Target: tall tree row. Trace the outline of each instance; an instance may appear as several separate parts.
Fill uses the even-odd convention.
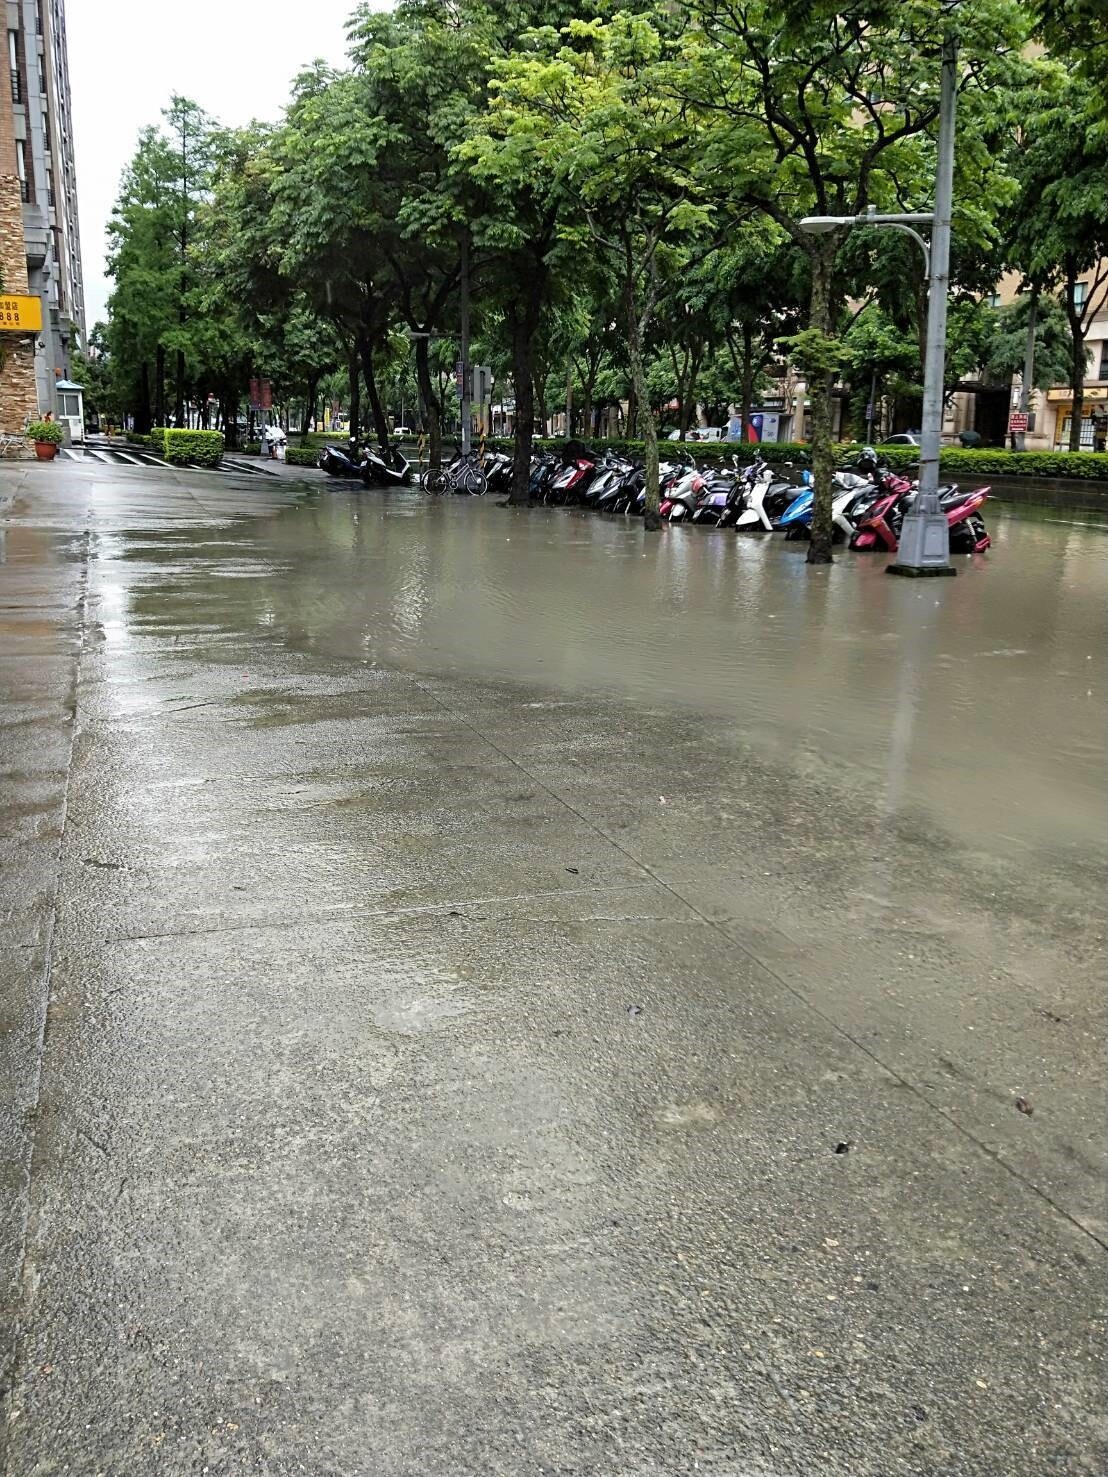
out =
[[[351,18],[348,66],[305,70],[279,123],[225,132],[182,97],[140,139],[111,226],[113,293],[108,338],[114,387],[141,427],[213,402],[229,424],[253,375],[269,376],[309,419],[321,383],[341,372],[353,434],[388,435],[391,388],[413,375],[434,464],[455,408],[449,371],[456,353],[465,277],[479,354],[497,367],[498,397],[515,400],[515,501],[526,501],[535,419],[565,404],[571,432],[613,424],[644,442],[650,527],[657,504],[658,426],[689,430],[698,405],[737,410],[745,426],[760,391],[788,358],[807,386],[817,498],[810,559],[829,559],[833,393],[846,395],[857,433],[872,423],[874,400],[919,404],[928,285],[914,246],[879,229],[806,233],[804,216],[929,209],[935,177],[941,38],[957,32],[960,96],[948,386],[967,372],[1004,373],[1017,320],[987,306],[992,283],[1015,271],[1029,307],[1019,324],[1057,364],[1057,302],[1066,316],[1073,395],[1081,403],[1089,325],[1108,294],[1096,266],[1108,253],[1108,123],[1096,0],[979,0],[953,8],[942,0],[638,0],[622,5],[524,0],[402,0],[389,12],[362,5]]]

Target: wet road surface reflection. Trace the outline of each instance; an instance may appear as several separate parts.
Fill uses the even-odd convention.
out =
[[[803,771],[835,771],[862,800],[895,809],[906,794],[962,838],[989,835],[1000,845],[1095,846],[1105,834],[1102,799],[1108,532],[1098,527],[1026,521],[992,510],[993,551],[958,561],[959,578],[936,583],[889,580],[882,557],[842,553],[829,571],[808,568],[802,545],[691,528],[671,528],[649,540],[636,525],[560,510],[511,511],[488,502],[326,492],[273,519],[239,526],[211,546],[211,579],[197,578],[197,546],[189,547],[188,601],[202,600],[213,630],[265,629],[277,639],[334,656],[417,672],[516,681],[568,694],[594,693],[655,707],[680,707],[734,720],[736,737]],[[168,548],[145,539],[128,551],[160,568]],[[146,590],[152,619],[174,590],[170,581]]]

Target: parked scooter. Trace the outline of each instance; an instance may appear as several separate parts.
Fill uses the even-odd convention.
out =
[[[368,485],[399,486],[410,486],[412,479],[411,466],[400,450],[400,444],[396,442],[389,445],[367,450],[361,469],[362,480]]]
[[[546,497],[546,502],[562,504],[569,502],[579,502],[583,491],[596,474],[597,466],[596,460],[590,456],[579,455],[566,461],[561,472],[554,477],[549,487]]]
[[[705,486],[705,475],[694,465],[680,464],[672,469],[665,488],[660,488],[660,516],[671,522],[690,521],[694,516]]]
[[[978,510],[991,493],[989,486],[964,492],[954,483],[938,489],[940,508],[948,521],[950,552],[972,553],[984,551],[990,547],[991,539]],[[851,547],[857,549],[875,549],[891,552],[897,551],[904,516],[911,508],[918,494],[916,488],[910,485],[898,496],[889,494],[876,503],[851,540]]]
[[[361,478],[364,459],[359,452],[356,440],[352,439],[343,444],[327,444],[320,451],[317,458],[317,465],[332,476],[355,478]]]
[[[774,478],[772,470],[763,459],[758,458],[753,465],[753,478],[746,506],[735,520],[735,528],[740,531],[776,531],[780,526],[780,521],[785,511],[796,496],[796,486],[791,482]]]

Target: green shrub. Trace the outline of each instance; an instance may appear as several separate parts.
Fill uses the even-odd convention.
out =
[[[1108,456],[1091,452],[1015,452],[1003,450],[963,449],[951,448],[942,452],[941,471],[955,475],[1021,477],[1046,477],[1071,480],[1090,479],[1108,480]]]
[[[332,432],[310,432],[303,435],[295,432],[291,434],[296,437],[297,446],[301,449],[312,449],[317,451],[324,446],[345,443],[348,439],[348,432],[338,431]],[[361,440],[366,441],[375,438],[375,432],[369,427],[363,427]]]
[[[195,465],[205,467],[217,467],[223,455],[224,438],[221,432],[175,429],[165,431],[165,459],[172,465]]]
[[[28,423],[25,433],[26,437],[33,441],[58,445],[64,440],[64,430],[59,422],[39,420]]]
[[[145,434],[129,431],[125,433],[125,439],[128,445],[139,447],[146,447],[149,443],[149,437]]]
[[[308,467],[316,467],[318,463],[318,451],[309,447],[287,447],[285,455],[286,464],[291,466]]]
[[[256,456],[261,455],[261,447],[260,442],[254,441],[249,441],[244,443],[242,450],[242,454]]]
[[[161,455],[165,455],[165,437],[167,428],[163,427],[153,427],[149,435],[146,439],[150,449]]]

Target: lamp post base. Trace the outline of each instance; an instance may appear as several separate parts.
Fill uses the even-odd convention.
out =
[[[899,537],[897,562],[889,567],[889,572],[913,576],[950,575],[955,573],[949,562],[949,527],[945,516],[939,508],[937,499],[933,495],[926,500],[933,506],[913,509],[905,515]]]
[[[903,565],[899,563],[887,566],[886,573],[910,578],[956,576],[958,571],[950,565],[940,566],[923,566]]]

